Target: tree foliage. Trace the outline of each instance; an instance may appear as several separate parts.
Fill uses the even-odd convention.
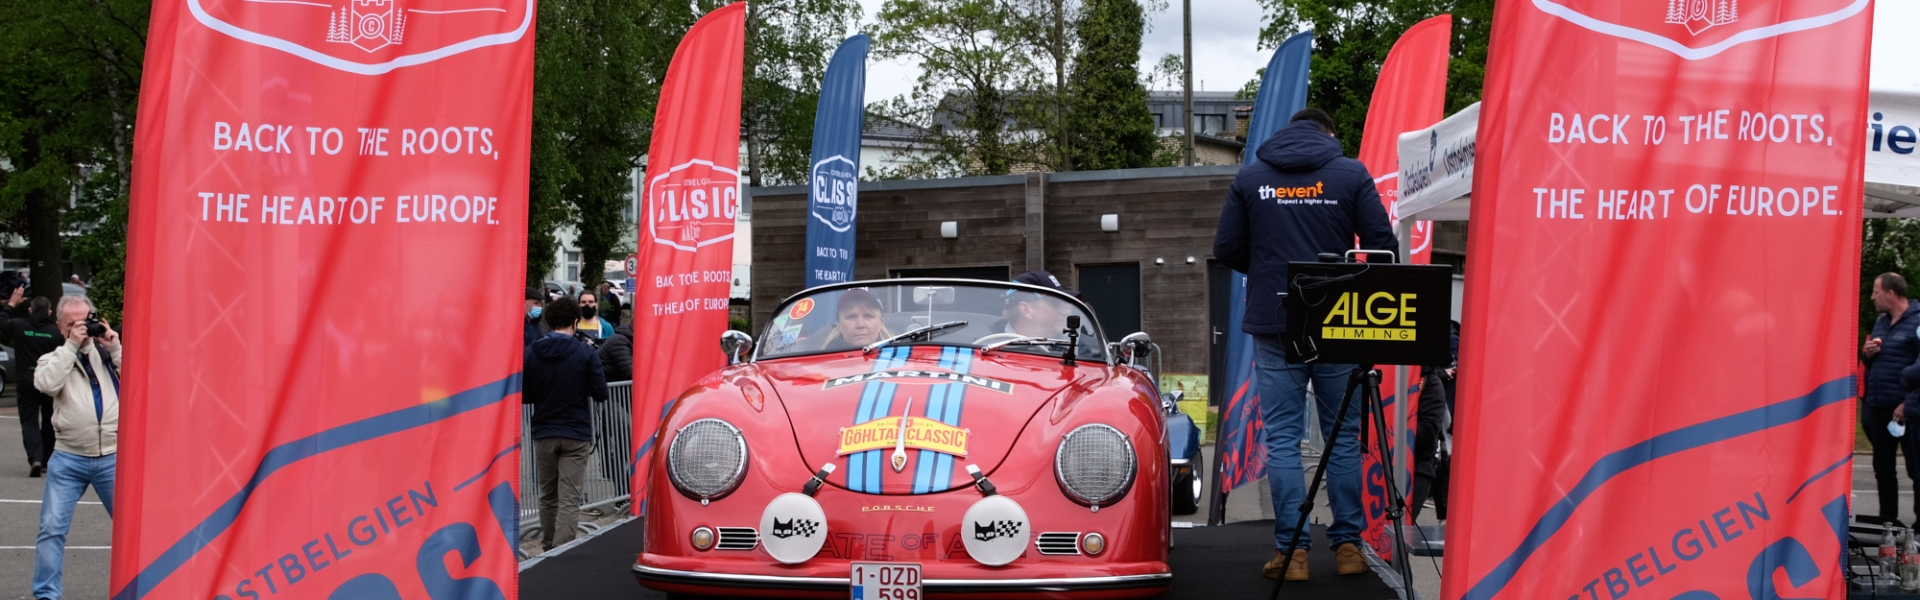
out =
[[[618,246],[638,233],[626,227],[621,215],[632,191],[631,174],[650,144],[653,115],[668,64],[681,36],[699,16],[688,4],[653,0],[555,0],[538,3],[532,151],[530,181],[527,277],[537,284],[551,271],[558,246],[556,232],[564,225],[574,226],[581,251],[583,284],[598,284],[603,272],[599,267]]]
[[[1900,273],[1909,282],[1909,294],[1914,295],[1913,289],[1920,286],[1920,219],[1866,219],[1862,234],[1862,252],[1859,282],[1859,311],[1858,328],[1864,341],[1880,311],[1873,306],[1870,296],[1874,280],[1880,273]]]
[[[143,0],[76,0],[57,2],[0,0],[0,12],[8,20],[0,29],[0,155],[7,167],[0,175],[0,232],[24,235],[28,239],[34,286],[30,294],[52,298],[62,294],[62,232],[80,232],[73,244],[73,258],[95,267],[89,295],[106,319],[118,321],[122,305],[132,134],[151,3]]]
[[[1137,67],[1145,25],[1142,7],[1133,0],[1089,0],[1076,27],[1079,52],[1075,58],[1068,90],[1067,151],[1072,167],[1083,171],[1150,167],[1158,146],[1153,119],[1147,107],[1147,92]]]
[[[859,19],[860,7],[854,0],[756,0],[749,3],[748,34],[742,112],[743,140],[747,147],[752,186],[803,183],[810,166],[813,126],[822,82],[831,55]]]
[[[1348,151],[1357,153],[1376,79],[1391,47],[1408,28],[1422,20],[1440,14],[1451,14],[1453,19],[1445,113],[1451,114],[1479,100],[1491,30],[1493,0],[1260,0],[1267,13],[1267,22],[1261,33],[1261,46],[1272,48],[1299,31],[1314,29],[1314,43],[1309,86],[1309,104],[1330,112],[1336,123],[1341,141]]]
[[[881,176],[926,177],[1008,174],[1016,166],[1037,162],[1044,144],[1030,132],[1047,130],[1048,122],[1033,118],[1042,113],[1021,104],[1040,100],[1048,74],[1038,55],[1046,21],[1035,14],[1034,5],[1013,0],[888,0],[876,16],[873,54],[880,59],[912,59],[920,64],[921,72],[911,93],[878,106],[877,111],[886,117],[925,128],[929,135],[920,142],[929,153],[896,172]]]

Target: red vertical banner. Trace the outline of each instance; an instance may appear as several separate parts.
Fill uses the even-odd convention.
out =
[[[535,7],[530,0],[328,0],[291,2],[187,0],[154,3],[135,137],[126,328],[111,584],[114,598],[400,598],[516,595],[520,333],[515,325],[524,270]]]
[[[1388,214],[1398,223],[1398,138],[1401,133],[1427,128],[1440,120],[1443,114],[1451,25],[1450,15],[1441,15],[1418,22],[1400,36],[1384,61],[1371,98],[1358,158],[1375,178],[1375,184]],[[1388,474],[1373,444],[1363,450],[1362,466],[1366,521],[1363,539],[1383,558],[1393,560],[1396,549],[1388,516]],[[1417,393],[1396,393],[1390,370],[1382,377],[1381,397],[1389,404],[1406,401],[1407,437],[1393,442],[1411,445]],[[1413,250],[1406,262],[1428,264],[1430,222],[1418,222],[1410,237]],[[1409,475],[1398,491],[1404,496],[1410,496],[1412,464],[1400,464],[1397,470]],[[1409,369],[1408,390],[1417,390],[1419,369]],[[1369,429],[1369,441],[1387,433],[1373,431],[1372,421],[1362,418],[1362,427]]]
[[[1679,0],[1627,3],[1606,0],[1504,1],[1497,8],[1475,164],[1453,506],[1443,591],[1444,598],[1843,598],[1846,590],[1842,559],[1852,473],[1853,377],[1871,18],[1870,0]]]
[[[647,165],[643,225],[638,238],[639,288],[633,292],[635,348],[648,348],[651,357],[634,376],[634,511],[641,515],[654,453],[657,428],[677,397],[726,363],[717,342],[727,326],[735,227],[742,185],[738,172],[740,114],[744,49],[746,3],[738,2],[712,11],[695,23],[678,45],[662,88]]]

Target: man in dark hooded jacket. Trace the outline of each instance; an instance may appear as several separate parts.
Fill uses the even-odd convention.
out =
[[[536,470],[540,486],[541,539],[543,551],[568,542],[575,537],[585,469],[594,435],[588,401],[607,402],[608,388],[600,359],[592,347],[574,338],[574,329],[581,314],[576,301],[569,297],[556,300],[546,305],[541,316],[552,331],[526,348],[523,360],[523,402],[534,406],[531,422],[531,435],[536,455]]]
[[[1219,223],[1213,254],[1227,266],[1248,275],[1244,332],[1254,335],[1258,386],[1266,428],[1267,470],[1275,516],[1275,553],[1262,572],[1267,578],[1307,579],[1306,552],[1312,536],[1300,535],[1301,546],[1289,549],[1305,492],[1300,447],[1307,381],[1312,382],[1320,403],[1317,409],[1323,434],[1329,438],[1331,457],[1325,473],[1333,520],[1326,531],[1341,575],[1365,573],[1368,566],[1358,547],[1364,519],[1361,496],[1360,451],[1357,435],[1359,411],[1348,411],[1337,439],[1331,439],[1335,416],[1354,365],[1288,364],[1281,342],[1286,320],[1281,304],[1289,261],[1315,261],[1319,253],[1352,250],[1356,236],[1366,249],[1398,250],[1398,244],[1370,174],[1361,162],[1345,157],[1328,114],[1312,107],[1296,113],[1288,124],[1256,149],[1258,160],[1243,167],[1233,180]]]
[[[16,288],[8,305],[10,317],[0,323],[0,329],[14,350],[15,379],[18,401],[19,423],[29,468],[29,477],[39,477],[44,474],[55,447],[55,434],[52,423],[53,399],[37,389],[33,383],[33,374],[39,358],[65,343],[65,335],[60,332],[54,318],[51,301],[41,296],[28,301],[23,298],[22,288]]]

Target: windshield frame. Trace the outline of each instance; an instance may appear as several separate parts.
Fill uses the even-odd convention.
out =
[[[770,357],[761,356],[767,347],[763,340],[769,335],[773,322],[772,316],[784,314],[792,304],[801,299],[845,289],[885,286],[913,287],[919,286],[957,285],[1020,290],[1058,299],[1079,310],[1085,326],[1090,328],[1095,338],[1093,347],[1099,354],[1098,358],[1078,358],[1083,361],[1093,361],[1112,366],[1114,358],[1103,329],[1090,306],[1079,299],[1050,288],[1016,282],[954,278],[891,278],[862,280],[829,284],[801,290],[782,299],[759,330],[749,362],[763,360],[778,360],[859,351],[859,348],[792,352]],[[888,347],[906,347],[924,345],[953,346],[979,349],[978,345],[951,341],[929,340],[930,341],[891,343]],[[1047,356],[1049,354],[1013,351],[1028,356]],[[995,352],[1009,352],[1006,347]]]

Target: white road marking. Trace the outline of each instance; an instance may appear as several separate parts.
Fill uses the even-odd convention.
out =
[[[65,546],[65,550],[111,550],[112,546]],[[0,546],[0,550],[36,550],[36,546]]]
[[[43,500],[29,500],[7,499],[0,499],[0,504],[10,503],[25,504],[41,504]],[[86,505],[102,505],[102,502],[94,501],[81,501],[77,504]]]

